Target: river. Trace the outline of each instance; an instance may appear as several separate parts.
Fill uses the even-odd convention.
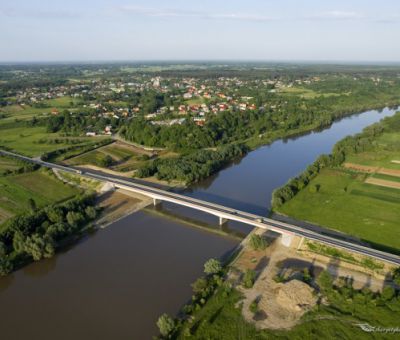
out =
[[[130,215],[89,236],[51,259],[32,264],[0,280],[0,329],[1,339],[13,340],[28,339],[149,339],[158,332],[154,322],[163,311],[174,315],[191,296],[190,284],[201,275],[204,262],[211,257],[220,257],[229,253],[237,245],[238,240],[229,236],[225,237],[192,227],[175,219],[164,218],[150,209]],[[329,152],[337,141],[348,135],[359,132],[365,127],[387,116],[393,115],[395,110],[385,109],[380,112],[370,111],[348,117],[336,122],[329,128],[285,140],[280,140],[251,152],[246,156],[205,181],[195,185],[184,191],[189,195],[261,215],[267,215],[272,191],[303,170],[320,154]],[[215,217],[183,208],[163,203],[161,212],[197,219],[202,223],[217,225]],[[250,228],[234,223],[228,223],[228,228],[246,233]]]

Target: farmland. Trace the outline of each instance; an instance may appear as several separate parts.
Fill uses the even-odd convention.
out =
[[[397,127],[400,117],[398,113],[389,121],[384,121],[375,127],[376,129],[383,128],[385,132],[370,138],[368,130],[354,139],[358,145],[366,145],[361,151],[356,152],[350,147],[346,153],[345,160],[340,166],[329,166],[325,168],[292,198],[284,203],[277,211],[297,219],[328,227],[354,236],[381,247],[387,247],[400,250],[400,232],[399,228],[400,214],[400,165],[396,160],[400,159],[400,132]],[[342,145],[347,146],[343,140]]]
[[[0,225],[8,218],[16,214],[22,213],[30,209],[29,203],[29,199],[33,199],[37,207],[43,207],[49,204],[62,201],[72,197],[78,194],[78,190],[68,185],[62,183],[46,170],[37,170],[37,171],[14,175],[2,176],[0,178],[1,195],[0,200]],[[4,166],[5,162],[1,157],[0,165]]]

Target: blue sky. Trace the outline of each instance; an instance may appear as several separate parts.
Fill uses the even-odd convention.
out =
[[[0,61],[60,61],[111,60],[273,60],[400,61],[400,1],[396,0],[334,0],[262,0],[248,0],[244,1],[230,0],[204,0],[200,1],[180,0],[163,1],[159,0],[80,0],[51,0],[0,0]]]

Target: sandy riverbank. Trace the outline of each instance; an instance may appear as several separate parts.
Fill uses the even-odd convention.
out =
[[[103,209],[101,215],[97,220],[94,227],[100,228],[104,228],[113,223],[135,212],[144,208],[152,203],[152,199],[148,197],[124,190],[118,189],[119,190],[111,191],[107,192],[99,196],[97,204]]]

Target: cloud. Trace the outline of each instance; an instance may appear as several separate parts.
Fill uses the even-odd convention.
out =
[[[58,10],[36,9],[38,8],[32,9],[28,9],[4,8],[0,10],[0,14],[4,16],[11,17],[16,18],[14,17],[19,17],[39,19],[68,19],[80,17],[81,15],[77,13],[64,10]]]
[[[124,13],[128,14],[139,15],[148,17],[169,18],[171,17],[176,18],[198,18],[202,19],[225,20],[255,21],[262,22],[276,20],[276,18],[271,17],[262,15],[258,15],[241,13],[220,13],[197,11],[187,11],[178,9],[156,8],[151,8],[132,6],[123,6],[118,8],[118,11]]]
[[[273,16],[261,14],[243,13],[220,13],[201,11],[184,10],[169,8],[157,8],[134,6],[128,5],[114,8],[120,13],[146,17],[163,18],[179,18],[198,19],[221,20],[230,20],[254,22],[290,21],[324,21],[328,20],[333,21],[361,21],[381,23],[393,23],[400,22],[400,15],[375,16],[367,15],[361,12],[351,11],[335,10],[313,13],[308,15],[290,16]]]
[[[315,15],[310,16],[310,18],[321,19],[342,20],[354,20],[367,19],[367,18],[363,13],[348,11],[334,10],[318,13]]]

